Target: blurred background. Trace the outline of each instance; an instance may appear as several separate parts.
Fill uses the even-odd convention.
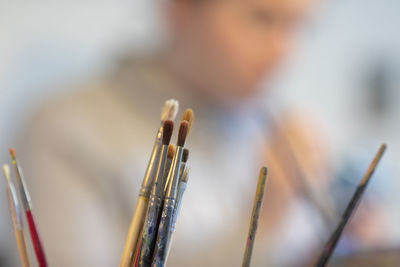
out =
[[[339,170],[345,169],[346,162],[357,162],[357,176],[367,167],[374,153],[382,142],[388,143],[388,150],[376,176],[371,182],[367,194],[379,193],[384,195],[384,204],[391,216],[392,233],[388,241],[393,246],[400,246],[400,212],[398,208],[400,184],[398,162],[400,158],[400,122],[400,35],[398,29],[400,25],[400,2],[396,0],[354,0],[338,1],[327,0],[319,2],[316,10],[298,34],[297,43],[287,60],[274,78],[267,86],[274,88],[272,93],[282,107],[300,108],[317,117],[326,136],[332,165]],[[68,92],[70,86],[97,76],[106,71],[113,65],[114,60],[126,51],[133,49],[146,53],[161,42],[163,35],[163,24],[158,15],[159,10],[156,1],[133,0],[93,1],[0,1],[0,100],[0,162],[9,162],[8,148],[14,144],[29,115],[45,100],[58,94]],[[5,182],[0,182],[0,227],[10,231],[0,231],[0,257],[6,258],[9,253],[15,253],[14,242],[5,194]]]

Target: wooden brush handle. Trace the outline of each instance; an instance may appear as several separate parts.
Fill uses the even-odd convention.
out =
[[[14,230],[16,241],[18,248],[21,261],[23,267],[30,267],[30,263],[28,254],[26,246],[25,237],[23,231],[24,230],[18,229],[18,228],[14,226]]]
[[[259,219],[261,211],[261,206],[262,206],[265,188],[267,175],[267,167],[262,167],[260,171],[257,186],[256,192],[254,200],[252,213],[250,223],[247,241],[246,244],[244,257],[243,258],[242,267],[249,267],[250,265],[256,234],[258,226]]]
[[[123,253],[120,264],[120,267],[129,267],[131,266],[133,254],[134,254],[143,225],[148,202],[148,198],[144,197],[145,196],[140,196],[138,200],[134,214],[129,228],[127,237]]]
[[[34,218],[30,210],[28,210],[27,212],[26,210],[26,215],[29,228],[32,241],[37,259],[40,267],[47,267],[47,264],[45,255],[42,244],[40,240]]]

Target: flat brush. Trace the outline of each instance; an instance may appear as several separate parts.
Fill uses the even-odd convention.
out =
[[[157,233],[160,214],[164,192],[163,184],[164,172],[165,167],[168,156],[169,143],[172,135],[173,129],[173,121],[167,120],[164,124],[163,141],[162,139],[161,156],[157,169],[156,177],[153,184],[148,206],[146,214],[145,222],[143,227],[140,254],[138,266],[145,267],[151,265],[152,258],[152,254],[154,247]]]
[[[254,200],[253,207],[250,224],[246,246],[242,264],[242,267],[249,267],[250,265],[256,234],[257,231],[259,218],[261,211],[267,176],[267,167],[262,167],[260,171],[257,186],[256,192]]]
[[[173,216],[175,205],[177,193],[181,163],[183,154],[183,146],[184,146],[188,131],[188,121],[182,121],[179,129],[177,146],[176,151],[168,176],[169,181],[167,190],[165,195],[163,208],[161,218],[157,235],[156,243],[153,257],[152,266],[156,267],[160,267],[165,265],[166,258],[167,254],[167,246],[170,236],[170,229],[172,225]]]
[[[342,217],[337,227],[324,247],[323,251],[318,260],[316,266],[321,267],[326,265],[336,246],[347,223],[351,216],[354,212],[366,188],[368,183],[374,172],[384,153],[386,149],[386,145],[384,143],[380,148],[365,174],[362,180],[358,186]]]
[[[121,260],[120,267],[130,267],[132,263],[134,254],[137,249],[137,244],[140,238],[139,236],[141,232],[143,225],[147,208],[150,192],[156,172],[160,156],[160,152],[162,144],[162,137],[164,121],[169,120],[173,121],[175,119],[178,109],[178,102],[172,99],[165,102],[161,115],[161,125],[157,133],[154,145],[142,184],[138,199],[132,220],[130,225]]]
[[[10,153],[12,159],[12,163],[14,167],[16,173],[16,177],[23,206],[27,220],[32,241],[35,253],[40,267],[47,267],[47,262],[42,244],[32,211],[32,205],[30,196],[23,176],[22,169],[17,161],[15,149],[11,148]]]
[[[14,229],[15,238],[18,248],[21,261],[23,267],[29,267],[30,263],[26,245],[24,232],[23,229],[23,222],[21,212],[21,208],[19,204],[17,193],[13,184],[10,177],[10,169],[8,165],[3,165],[3,170],[7,183],[7,193],[10,212]]]

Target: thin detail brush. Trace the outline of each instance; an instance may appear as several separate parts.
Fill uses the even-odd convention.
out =
[[[35,253],[40,267],[47,267],[47,262],[42,244],[33,214],[32,209],[32,205],[30,196],[23,175],[22,169],[20,166],[16,157],[16,153],[14,148],[10,148],[10,154],[12,158],[12,163],[14,167],[16,174],[16,178],[18,185],[27,221]]]
[[[17,193],[13,183],[12,182],[10,176],[10,168],[7,164],[3,165],[3,170],[7,183],[7,193],[9,205],[10,212],[13,224],[15,237],[18,248],[21,261],[23,267],[29,267],[30,263],[29,256],[27,250],[26,241],[23,229],[23,222],[21,212],[21,208],[19,204]]]
[[[186,167],[185,167],[183,172],[180,178],[178,186],[178,191],[174,210],[173,217],[172,225],[170,231],[170,237],[167,246],[167,251],[166,262],[167,262],[171,247],[174,231],[175,233],[177,218],[178,218],[181,207],[183,196],[187,186],[187,184],[189,177],[189,173],[190,169]]]
[[[260,171],[257,186],[257,188],[254,200],[253,207],[250,224],[247,241],[246,244],[245,253],[243,258],[242,267],[249,267],[250,265],[256,234],[257,231],[259,218],[261,211],[267,176],[267,167],[262,167]]]
[[[326,244],[317,262],[316,266],[321,267],[326,265],[336,246],[347,223],[354,212],[367,186],[369,181],[372,176],[384,153],[386,149],[386,144],[382,144],[380,148],[365,174],[362,180],[358,186],[342,217],[337,227]]]

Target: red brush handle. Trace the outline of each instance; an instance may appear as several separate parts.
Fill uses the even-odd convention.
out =
[[[140,256],[141,252],[140,254],[141,249],[142,239],[140,239],[139,242],[139,246],[138,253],[135,260],[135,267],[138,267],[139,260]]]
[[[29,209],[26,213],[27,220],[34,248],[37,258],[40,267],[47,267],[47,264],[44,252],[39,236],[35,222],[35,221],[32,214],[30,210]]]

